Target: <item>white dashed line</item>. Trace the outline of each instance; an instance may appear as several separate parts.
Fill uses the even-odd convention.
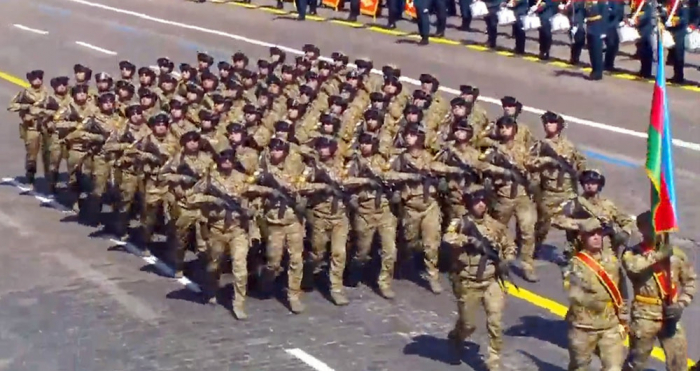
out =
[[[13,26],[16,28],[26,31],[38,34],[45,35],[50,33],[47,31],[32,28],[19,24],[14,24]]]
[[[117,53],[106,49],[95,46],[81,41],[74,42],[78,45],[109,55],[117,55]]]
[[[267,48],[275,46],[286,52],[298,55],[303,55],[303,51],[271,43],[221,31],[159,18],[145,14],[84,0],[66,0],[68,1],[146,20],[153,22],[176,27],[224,37],[238,41]],[[562,114],[563,117],[567,122],[602,130],[644,139],[648,138],[646,132],[640,132],[615,126],[578,118]],[[689,142],[677,139],[673,139],[673,144],[678,147],[700,152],[700,143]],[[538,115],[542,114],[547,110],[527,106],[523,106],[523,110],[530,113]],[[478,99],[489,104],[500,105],[500,99],[482,96]],[[440,87],[440,91],[455,95],[461,94],[459,90],[446,87]],[[401,81],[416,86],[420,86],[420,81],[402,76]],[[382,75],[381,70],[372,70],[372,73]],[[331,59],[326,57],[321,57],[322,60],[331,61]]]
[[[173,269],[155,256],[144,256],[139,248],[131,243],[122,241],[114,238],[107,238],[110,242],[120,246],[132,254],[139,257],[148,264],[153,266],[162,274],[170,277],[174,277],[175,273]],[[2,179],[1,183],[12,185],[18,189],[24,194],[28,194],[40,201],[42,205],[48,205],[65,214],[74,214],[76,213],[57,202],[51,197],[33,192],[30,188],[24,185],[12,178],[7,177]],[[186,277],[182,277],[175,280],[191,291],[198,293],[202,291],[198,285]]]
[[[323,362],[300,349],[295,348],[293,349],[284,349],[287,353],[297,358],[315,370],[320,371],[335,371]]]

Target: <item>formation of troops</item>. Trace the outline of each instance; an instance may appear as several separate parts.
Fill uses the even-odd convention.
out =
[[[384,6],[388,9],[387,28],[394,29],[401,18],[407,3],[411,3],[421,39],[418,45],[428,45],[431,37],[445,37],[448,16],[457,16],[457,7],[461,18],[460,30],[471,32],[473,20],[484,19],[488,36],[486,46],[492,49],[497,49],[498,27],[503,25],[503,17],[498,13],[505,9],[511,10],[513,16],[506,26],[512,27],[512,37],[515,41],[514,53],[518,55],[526,54],[527,31],[537,31],[539,47],[539,59],[545,61],[550,60],[550,53],[553,42],[553,33],[568,33],[571,42],[569,64],[580,65],[581,56],[584,46],[588,49],[591,72],[589,78],[593,80],[601,80],[605,71],[616,72],[615,61],[620,49],[620,29],[626,27],[637,29],[639,38],[633,41],[637,48],[635,57],[640,61],[639,77],[651,79],[656,47],[655,30],[658,20],[662,23],[674,42],[674,46],[668,49],[667,63],[673,66],[673,74],[669,81],[679,84],[685,83],[684,67],[687,41],[686,37],[700,26],[700,8],[697,1],[686,0],[479,0],[387,0]],[[310,14],[316,14],[319,0],[295,0],[300,20],[304,20],[308,6]],[[363,0],[350,0],[348,21],[357,21]],[[436,16],[436,32],[430,32],[432,14]],[[539,27],[528,24],[528,17],[535,17]],[[277,8],[283,9],[283,0],[277,0]],[[338,7],[342,9],[345,1],[341,0]],[[368,0],[377,3],[381,0]]]
[[[485,310],[489,341],[486,363],[490,370],[498,370],[502,348],[502,315],[506,302],[506,279],[518,259],[522,278],[533,283],[538,280],[534,259],[552,227],[565,231],[568,243],[561,265],[571,307],[567,315],[571,370],[587,370],[596,353],[607,370],[644,370],[656,338],[665,350],[668,370],[686,370],[687,342],[679,320],[696,292],[696,274],[683,251],[654,239],[648,210],[634,220],[601,195],[606,179],[600,171],[586,167],[584,157],[564,135],[566,123],[560,114],[548,111],[540,117],[545,137],[537,140],[520,118],[522,105],[515,96],[502,98],[502,114],[490,118],[478,101],[479,88],[463,84],[460,95],[449,100],[439,92],[440,82],[430,74],[420,75],[420,87],[412,91],[400,81],[401,70],[393,65],[382,66],[383,76],[371,73],[373,62],[366,58],[355,60],[351,69],[349,56],[334,51],[331,62],[319,59],[320,49],[305,44],[304,55],[292,59],[278,48],[270,48],[268,58],[252,63],[239,51],[229,63],[198,52],[196,63],[176,65],[166,57],[157,59],[157,70],[120,61],[118,78],[76,63],[73,77],[56,76],[46,88],[42,70],[26,73],[30,87],[15,95],[7,109],[20,115],[19,134],[26,147],[26,182],[34,187],[40,161],[51,193],[70,202],[85,223],[100,224],[104,204],[111,206],[112,215],[104,227],[125,241],[130,238],[149,255],[153,235],[159,231],[167,237],[167,255],[181,278],[186,250],[191,250],[207,263],[207,282],[202,283],[205,300],[216,305],[220,274],[226,262],[233,274],[232,314],[239,320],[247,319],[245,305],[250,275],[260,293],[270,293],[282,276],[291,313],[303,313],[302,292],[325,280],[334,305],[348,305],[345,288],[362,282],[376,287],[378,294],[391,301],[396,295],[391,286],[395,276],[418,269],[432,294],[442,294],[438,263],[447,268],[458,305],[459,318],[447,338],[457,354],[476,328],[475,314],[480,306]],[[64,188],[59,183],[59,169],[65,161],[69,178]],[[127,230],[132,219],[139,220],[139,233],[131,238]],[[628,246],[628,238],[637,229],[643,238],[640,244]],[[514,239],[507,225],[515,218],[519,237]],[[629,333],[631,350],[625,362],[623,342]]]

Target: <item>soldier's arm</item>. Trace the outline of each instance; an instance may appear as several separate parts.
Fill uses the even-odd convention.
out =
[[[499,244],[501,248],[501,253],[505,261],[513,261],[516,259],[517,247],[513,236],[511,232],[502,224],[499,229],[501,230],[499,234],[498,232]]]
[[[458,249],[465,244],[469,243],[471,241],[470,237],[462,233],[461,234],[462,227],[462,223],[461,219],[456,218],[451,221],[443,237],[443,241],[447,244],[453,249]]]
[[[652,267],[656,262],[669,257],[663,250],[656,250],[648,254],[636,254],[633,250],[628,248],[622,255],[622,262],[626,271],[633,274],[638,274],[653,269]]]
[[[588,302],[587,297],[590,295],[587,289],[586,275],[581,264],[574,260],[571,262],[568,273],[565,277],[564,286],[568,293],[569,302],[574,305],[581,305],[585,306]]]
[[[681,287],[681,291],[678,300],[685,308],[692,302],[697,289],[696,285],[697,275],[692,264],[685,253],[679,248],[674,248],[674,256],[678,258],[681,262],[680,269],[679,280]]]
[[[627,233],[631,235],[633,233],[635,226],[635,222],[628,214],[619,211],[615,205],[611,201],[608,207],[610,211],[610,215],[612,215],[613,221],[623,229]]]
[[[11,100],[8,106],[7,110],[11,112],[17,112],[23,110],[29,109],[32,105],[19,103],[20,98],[24,93],[26,91],[22,91],[18,93],[17,93]]]
[[[573,154],[573,165],[574,167],[579,173],[585,170],[587,166],[587,162],[586,158],[578,149],[574,149]]]

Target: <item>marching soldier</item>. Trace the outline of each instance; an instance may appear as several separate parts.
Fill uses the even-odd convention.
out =
[[[569,327],[567,336],[569,345],[569,370],[576,371],[589,370],[594,352],[597,350],[604,370],[621,370],[624,360],[623,356],[624,348],[623,342],[627,336],[626,323],[628,314],[624,274],[621,264],[612,250],[603,248],[603,235],[601,223],[594,219],[583,221],[579,228],[582,245],[582,250],[576,253],[572,259],[564,284],[567,290],[570,304],[566,317]]]
[[[637,216],[637,227],[642,236],[642,243],[629,248],[622,254],[622,261],[632,284],[634,295],[630,328],[630,352],[624,370],[635,371],[644,370],[656,339],[660,342],[666,356],[666,369],[670,371],[687,370],[687,343],[685,331],[680,322],[684,309],[690,305],[696,292],[697,275],[690,260],[681,249],[659,240],[653,234],[652,215],[649,210]]]
[[[42,123],[38,115],[40,112],[39,104],[43,102],[49,94],[47,90],[43,85],[44,72],[40,70],[34,70],[27,73],[26,77],[30,87],[15,95],[9,104],[8,111],[13,112],[18,112],[22,122],[19,126],[20,138],[24,142],[26,151],[25,160],[25,175],[26,181],[33,189],[37,167],[37,161],[40,150],[42,150],[42,162],[45,169],[45,175],[48,179],[50,175],[49,166],[49,148],[47,148],[48,141],[42,141],[43,132]]]
[[[497,201],[492,213],[499,222],[507,225],[514,214],[520,233],[522,242],[520,252],[520,257],[524,278],[531,282],[536,282],[538,278],[535,272],[534,263],[536,208],[533,202],[530,181],[527,174],[532,160],[529,154],[529,149],[523,144],[515,140],[519,127],[513,117],[503,116],[496,123],[496,128],[501,140],[499,146],[488,150],[482,158],[492,165],[485,170],[493,175]]]
[[[136,82],[134,81],[136,69],[136,65],[127,60],[119,61],[120,77],[119,81],[123,81],[128,83],[132,85]]]
[[[564,203],[561,213],[557,213],[552,219],[552,223],[555,227],[563,229],[567,232],[567,239],[571,246],[572,250],[564,253],[570,258],[578,247],[578,242],[575,235],[579,224],[584,220],[593,218],[603,221],[605,236],[611,238],[605,240],[606,247],[610,247],[617,253],[619,248],[624,246],[632,232],[634,221],[626,214],[619,211],[612,201],[600,195],[605,184],[605,177],[598,170],[584,170],[578,178],[582,189],[582,194]]]
[[[175,200],[170,211],[172,220],[174,253],[176,271],[175,276],[180,279],[183,275],[185,253],[190,244],[196,244],[198,248],[202,248],[199,241],[191,241],[191,232],[194,228],[196,232],[201,218],[200,212],[196,206],[190,202],[194,192],[193,188],[196,182],[207,175],[213,163],[211,156],[200,149],[201,137],[195,130],[186,133],[180,138],[181,152],[176,155],[162,167],[160,174],[164,182],[170,183],[170,190]],[[200,237],[202,233],[195,233],[195,236]]]
[[[264,220],[268,227],[268,240],[266,252],[267,262],[262,272],[261,285],[264,291],[269,291],[270,284],[282,273],[281,262],[286,248],[289,258],[287,293],[288,303],[291,311],[296,314],[302,313],[305,309],[301,299],[301,284],[303,272],[303,256],[305,230],[304,226],[305,200],[298,195],[298,189],[304,185],[304,173],[306,169],[302,157],[298,153],[290,152],[290,143],[274,137],[269,143],[269,158],[262,161],[261,166],[260,180],[263,185],[283,187],[265,201],[264,210]]]
[[[60,165],[63,160],[67,160],[68,152],[66,145],[62,142],[54,120],[55,115],[61,110],[69,106],[72,101],[68,88],[69,84],[69,79],[67,76],[53,77],[50,82],[54,91],[48,95],[41,104],[43,110],[42,115],[47,124],[47,131],[50,136],[49,143],[49,169],[48,180],[50,193],[55,195],[59,176]]]
[[[463,342],[473,334],[476,329],[475,318],[475,308],[482,306],[486,314],[486,324],[489,336],[488,353],[486,357],[486,364],[489,370],[498,370],[500,366],[500,358],[503,346],[502,331],[502,316],[505,308],[506,294],[503,279],[507,274],[510,264],[515,258],[516,247],[508,228],[488,214],[488,191],[476,188],[471,194],[465,192],[464,199],[469,212],[452,220],[444,237],[444,241],[450,246],[451,254],[450,276],[458,305],[458,319],[453,329],[448,333],[448,342],[460,357],[463,350]]]
[[[440,244],[441,220],[441,213],[437,199],[437,178],[433,172],[442,169],[443,165],[433,160],[433,156],[425,149],[425,130],[420,123],[407,125],[404,135],[406,148],[402,153],[392,160],[392,167],[394,171],[401,172],[406,176],[401,191],[404,212],[402,218],[402,224],[404,237],[410,248],[405,252],[410,257],[404,262],[412,262],[410,258],[417,250],[422,252],[424,256],[425,271],[423,277],[429,285],[431,291],[436,295],[442,293],[443,289],[439,281],[438,270],[438,249]]]
[[[308,221],[311,227],[310,239],[312,250],[310,255],[311,265],[315,274],[319,273],[326,254],[327,245],[330,244],[330,262],[329,266],[330,290],[330,295],[334,303],[340,307],[349,303],[343,285],[343,275],[346,263],[346,246],[348,239],[350,225],[344,192],[343,185],[346,176],[342,161],[337,161],[335,155],[339,145],[335,139],[323,136],[318,138],[314,142],[319,160],[314,160],[313,171],[308,181],[322,186],[322,188],[314,189],[308,197]]]
[[[539,173],[539,187],[542,193],[538,203],[538,218],[536,232],[536,243],[539,247],[546,240],[551,224],[551,220],[560,205],[578,195],[578,185],[576,181],[580,172],[585,169],[585,158],[562,133],[566,126],[563,117],[553,112],[547,111],[541,117],[545,138],[534,145],[530,152],[534,158],[533,169]]]
[[[89,86],[92,76],[92,70],[89,68],[81,64],[75,64],[73,69],[74,73],[75,82],[75,86],[82,85]],[[89,96],[94,96],[91,91]]]

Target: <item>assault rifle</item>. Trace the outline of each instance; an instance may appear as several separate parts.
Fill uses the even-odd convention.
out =
[[[241,226],[247,230],[249,225],[251,213],[249,209],[245,208],[239,200],[215,185],[211,179],[208,179],[207,184],[207,192],[212,196],[219,198],[223,203],[225,209],[227,209],[227,218],[230,218],[231,213],[237,213],[240,217]]]
[[[303,213],[295,208],[297,205],[296,196],[288,189],[280,184],[274,175],[268,171],[267,166],[263,165],[262,171],[260,177],[261,184],[276,190],[273,198],[277,198],[277,201],[280,202],[278,214],[278,218],[283,218],[287,207],[292,207],[295,214],[301,222],[304,218]]]
[[[565,174],[569,174],[572,188],[577,195],[578,193],[578,172],[569,162],[569,161],[554,150],[548,142],[540,140],[539,155],[551,158],[555,161],[559,171],[557,181],[557,187],[562,187],[565,179]]]
[[[374,172],[364,161],[359,154],[355,153],[353,156],[357,169],[358,175],[369,179],[371,184],[372,189],[374,189],[376,193],[375,200],[375,208],[377,208],[381,205],[382,197],[383,196],[390,193],[387,186],[385,181]]]
[[[492,261],[496,270],[496,276],[499,282],[502,286],[507,279],[515,288],[519,290],[519,287],[511,280],[510,271],[509,269],[501,264],[502,260],[498,250],[494,247],[493,242],[484,236],[479,230],[473,221],[468,216],[464,216],[464,228],[462,233],[468,236],[471,236],[476,239],[476,243],[471,245],[481,254],[476,274],[477,280],[483,279],[484,272],[489,261]]]
[[[425,203],[429,199],[430,193],[429,195],[430,186],[436,186],[439,181],[436,175],[431,172],[431,171],[423,169],[418,169],[416,166],[409,162],[403,164],[406,169],[410,172],[420,175],[421,180],[420,180],[423,184],[423,196]]]
[[[340,201],[345,199],[345,193],[343,185],[338,182],[329,172],[322,167],[319,167],[315,159],[310,161],[315,173],[315,178],[322,183],[326,184],[330,189],[330,193],[332,198],[331,203],[331,213],[335,215],[338,211]]]
[[[484,155],[487,162],[507,170],[509,175],[509,179],[513,181],[511,188],[510,198],[515,198],[517,195],[517,184],[524,186],[529,193],[531,193],[528,178],[517,166],[510,158],[495,147],[491,147],[485,151]]]

